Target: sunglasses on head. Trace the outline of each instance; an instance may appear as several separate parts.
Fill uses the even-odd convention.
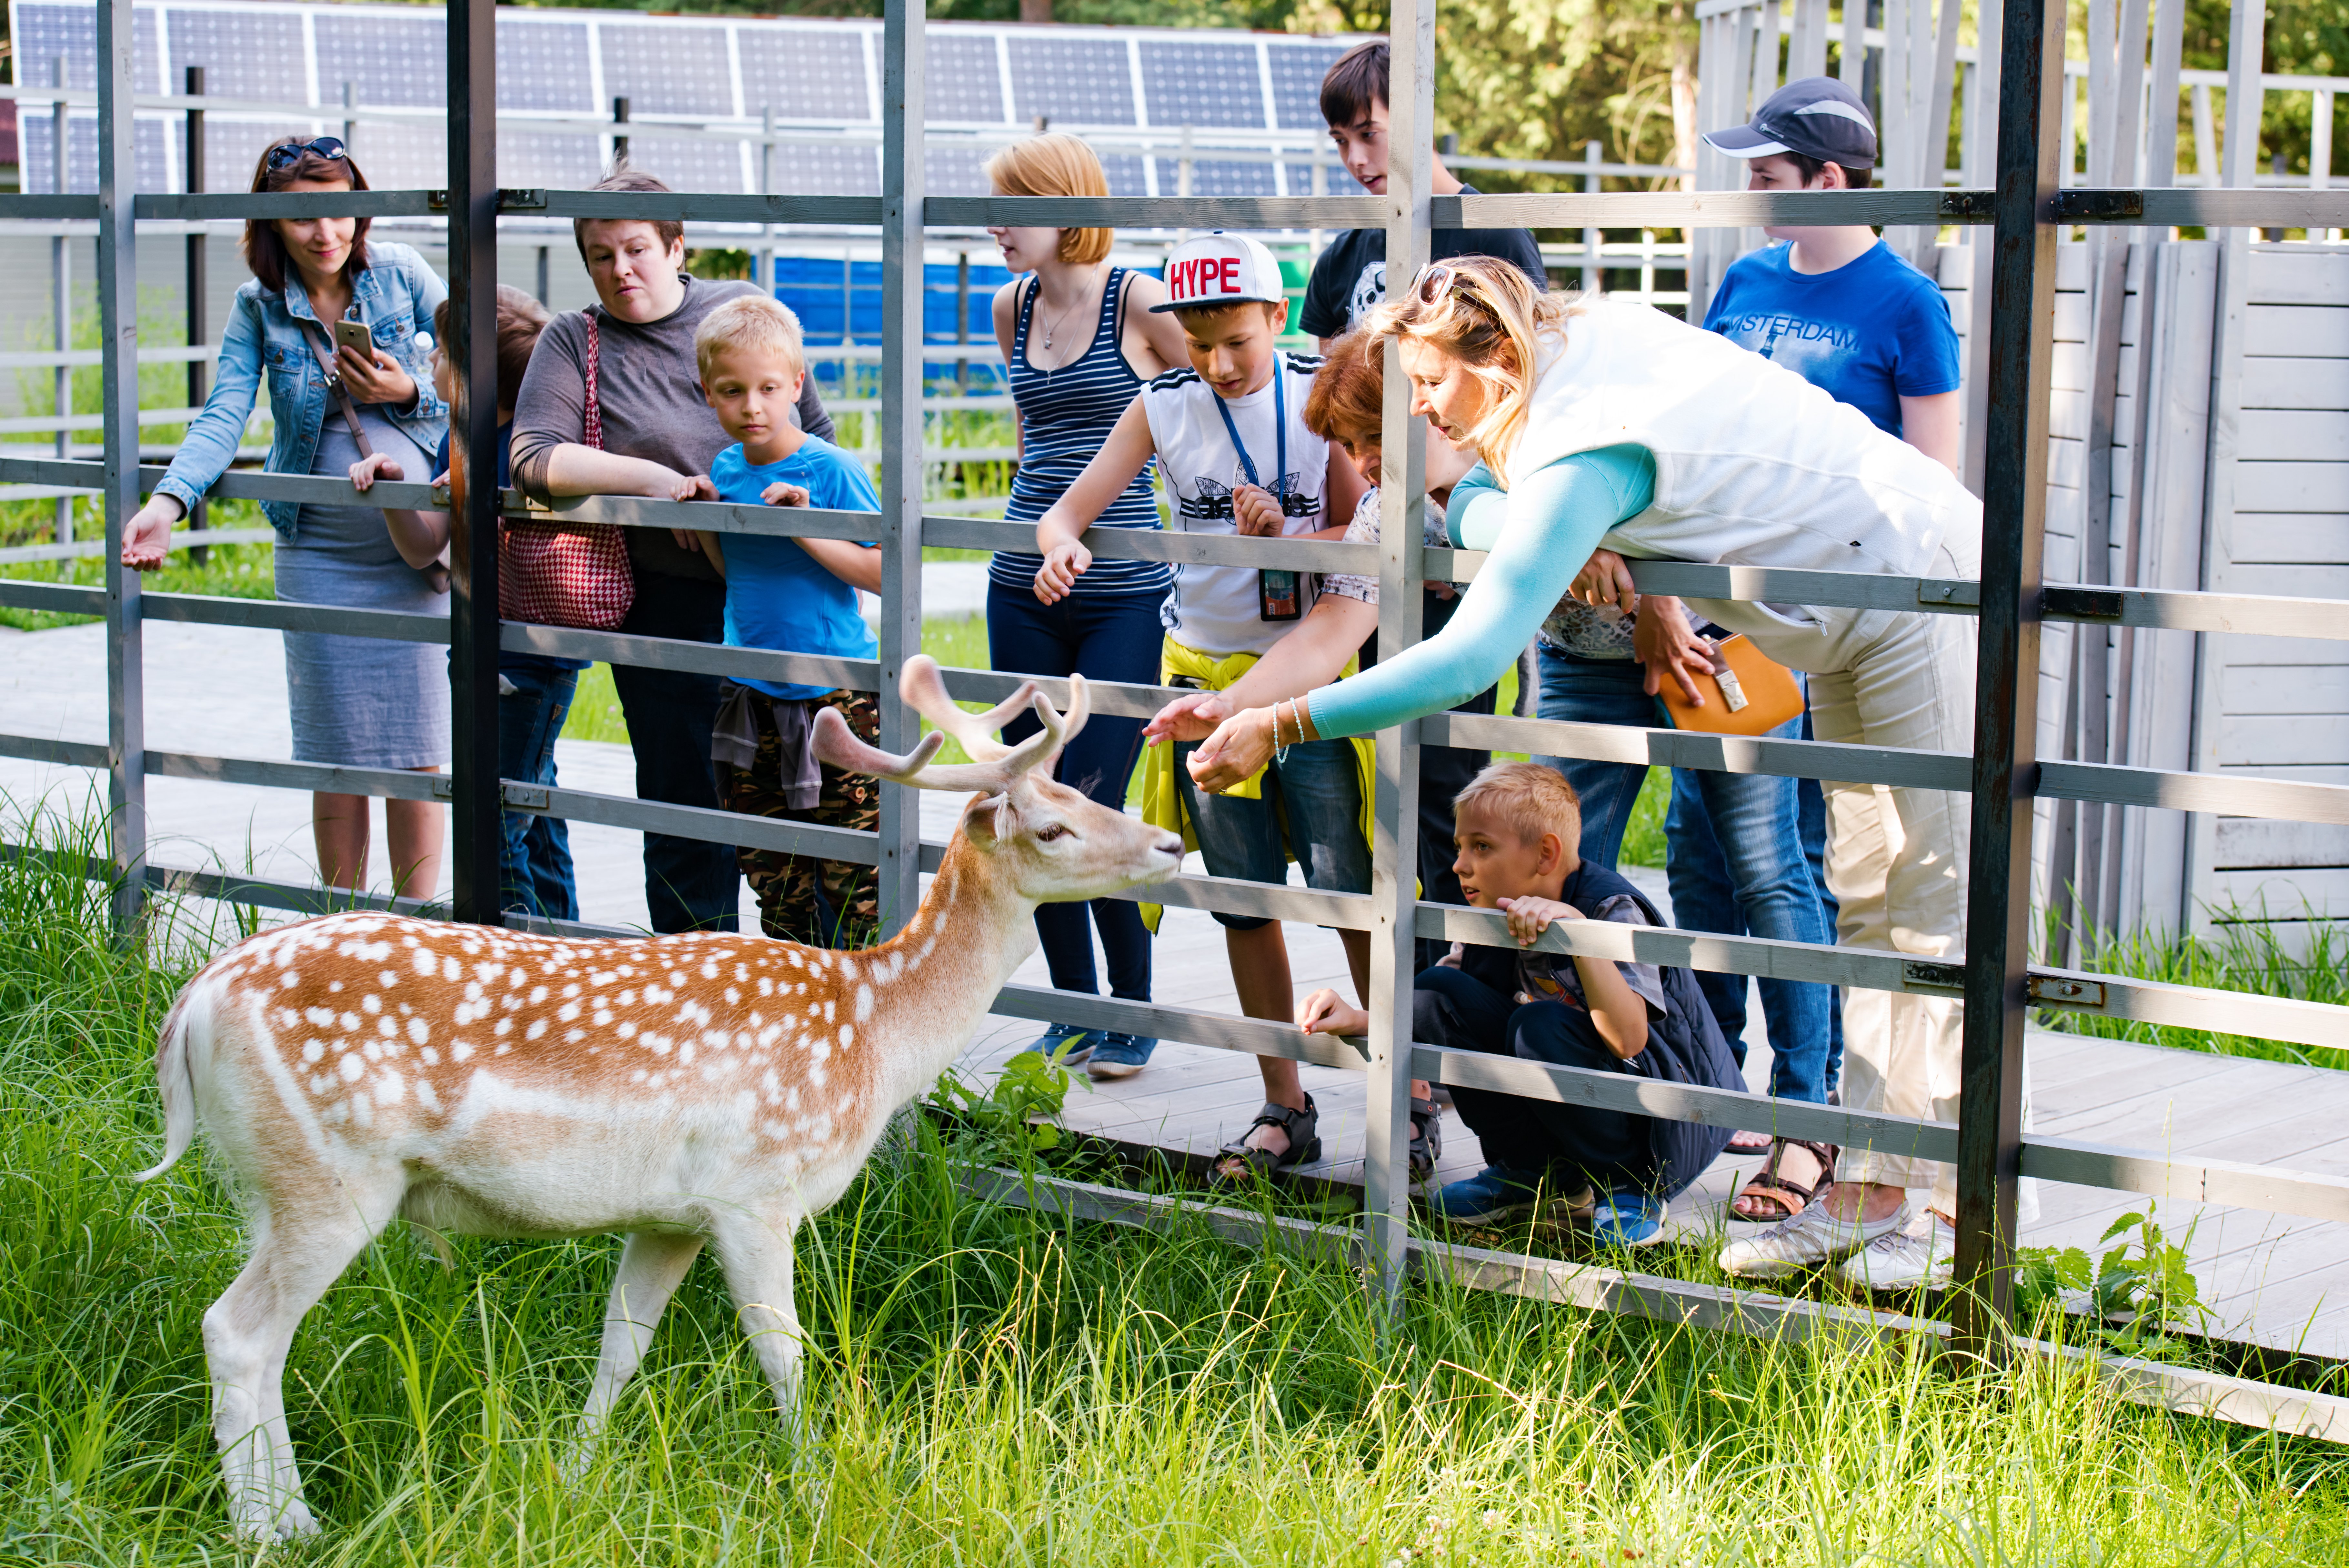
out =
[[[347,161],[347,152],[345,145],[338,138],[326,136],[303,144],[289,143],[271,149],[266,154],[265,166],[272,171],[281,171],[297,164],[305,156],[313,155],[328,160]]]
[[[1492,306],[1478,294],[1479,283],[1475,275],[1444,263],[1429,263],[1422,268],[1413,285],[1415,296],[1422,304],[1433,306],[1441,302],[1445,296],[1457,291],[1469,303],[1489,311]]]

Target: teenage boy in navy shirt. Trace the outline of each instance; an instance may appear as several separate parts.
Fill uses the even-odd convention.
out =
[[[1367,192],[1383,193],[1389,164],[1390,47],[1377,40],[1358,46],[1332,64],[1321,83],[1319,104],[1340,161]],[[1310,275],[1298,325],[1319,340],[1325,354],[1334,339],[1358,326],[1386,296],[1385,230],[1368,228],[1344,231],[1321,253]],[[1421,749],[1420,878],[1427,899],[1456,904],[1464,902],[1454,866],[1451,801],[1491,761],[1488,751],[1429,745]],[[1431,234],[1431,260],[1470,254],[1492,255],[1508,261],[1546,291],[1547,276],[1538,247],[1529,231],[1439,229]],[[1422,639],[1433,637],[1446,626],[1459,598],[1450,584],[1430,585],[1424,592]],[[1449,172],[1438,155],[1431,165],[1433,194],[1477,193]],[[1491,714],[1495,710],[1496,687],[1462,702],[1454,711]],[[1433,964],[1444,951],[1443,943],[1420,941],[1419,967]],[[1374,638],[1361,649],[1362,668],[1373,666],[1380,653]]]
[[[789,309],[764,296],[743,296],[714,307],[696,329],[695,349],[704,396],[734,443],[713,459],[709,479],[722,502],[879,513],[879,500],[860,462],[792,421],[806,372],[800,324]],[[758,680],[729,680],[713,728],[712,757],[721,806],[732,812],[870,831],[878,826],[878,780],[821,764],[809,745],[817,710],[833,707],[863,740],[878,743],[878,708],[872,692]],[[725,644],[850,659],[876,659],[878,642],[861,617],[856,590],[880,591],[882,557],[874,546],[851,541],[698,532],[703,552],[726,579]],[[827,947],[862,947],[874,939],[880,920],[876,867],[744,846],[737,856],[760,905],[761,929],[770,937]]]

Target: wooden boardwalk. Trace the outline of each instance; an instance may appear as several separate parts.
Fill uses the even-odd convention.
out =
[[[2349,1176],[2349,1073],[2225,1058],[2033,1031],[2030,1049],[2036,1127],[2045,1132],[2116,1145]],[[2192,1264],[2223,1332],[2268,1345],[2349,1358],[2349,1227],[2180,1201],[2160,1205],[2160,1220],[2177,1235],[2192,1226]],[[285,757],[291,747],[276,634],[157,622],[148,627],[149,743],[155,748],[251,757]],[[1167,1043],[1137,1077],[1071,1092],[1065,1119],[1073,1129],[1193,1152],[1208,1152],[1245,1127],[1260,1099],[1253,1062],[1233,1054]],[[227,867],[298,882],[312,876],[307,800],[295,792],[151,778],[150,814],[158,864]],[[0,732],[80,741],[105,739],[103,628],[91,626],[30,634],[0,631]],[[1156,948],[1156,995],[1190,1007],[1237,1012],[1219,929],[1206,913],[1168,909]],[[584,910],[590,920],[638,927],[646,918],[637,835],[617,829],[573,826]],[[2093,1247],[2106,1224],[2141,1201],[2132,1195],[2043,1183],[2025,1244]],[[1307,1066],[1305,1079],[1321,1109],[1325,1158],[1317,1173],[1359,1180],[1365,1080],[1361,1075]],[[80,771],[0,758],[0,816],[43,797],[78,809],[103,783]],[[633,763],[625,747],[564,742],[557,755],[566,786],[632,794]],[[1683,1236],[1714,1231],[1746,1159],[1726,1158],[1674,1206],[1673,1229]],[[1288,927],[1297,986],[1349,985],[1341,950],[1330,931]],[[1032,1022],[997,1018],[973,1038],[961,1070],[987,1075],[1039,1031]],[[1466,1175],[1480,1166],[1474,1137],[1447,1112],[1444,1172]],[[924,798],[926,834],[944,837],[959,802],[933,794]],[[1768,1062],[1756,1006],[1747,1075],[1764,1083]],[[1633,868],[1634,879],[1668,909],[1660,877]],[[1022,983],[1049,984],[1040,955],[1018,973]],[[374,877],[387,874],[378,837]]]

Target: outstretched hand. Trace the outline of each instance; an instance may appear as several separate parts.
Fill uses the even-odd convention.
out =
[[[1145,724],[1143,733],[1145,743],[1154,745],[1170,742],[1194,742],[1206,739],[1232,711],[1224,693],[1203,691],[1187,694],[1170,702]]]
[[[1634,628],[1634,655],[1643,667],[1643,687],[1650,696],[1661,693],[1667,674],[1677,682],[1691,706],[1702,707],[1705,701],[1697,680],[1714,673],[1713,643],[1695,632],[1680,600],[1661,596],[1649,596],[1640,601],[1640,610]]]
[[[1273,709],[1249,709],[1225,719],[1188,759],[1188,769],[1197,787],[1213,794],[1238,785],[1262,771],[1271,759],[1274,747],[1271,732]]]

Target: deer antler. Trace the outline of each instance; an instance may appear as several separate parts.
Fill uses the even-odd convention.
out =
[[[996,739],[997,731],[1029,708],[1037,690],[1034,681],[1025,681],[1004,702],[982,713],[973,714],[958,707],[947,691],[937,663],[925,653],[907,659],[901,680],[901,691],[905,701],[936,729],[953,737],[974,762],[995,762],[1009,754],[1013,748]]]
[[[957,729],[969,727],[991,756],[969,763],[934,765],[932,760],[949,731],[945,724],[932,730],[910,753],[896,755],[867,744],[852,732],[835,709],[822,709],[815,717],[811,742],[820,761],[844,771],[876,775],[916,788],[1001,794],[1033,768],[1049,761],[1084,724],[1089,715],[1089,694],[1083,676],[1071,676],[1072,703],[1065,717],[1030,682],[1009,702],[980,715],[967,714],[943,700],[944,688],[935,662],[923,655],[909,661],[901,686],[909,703],[929,717],[926,704],[940,699],[940,711],[955,714]],[[1016,713],[1015,703],[1033,708],[1041,726],[1039,732],[1009,749],[985,733]]]

